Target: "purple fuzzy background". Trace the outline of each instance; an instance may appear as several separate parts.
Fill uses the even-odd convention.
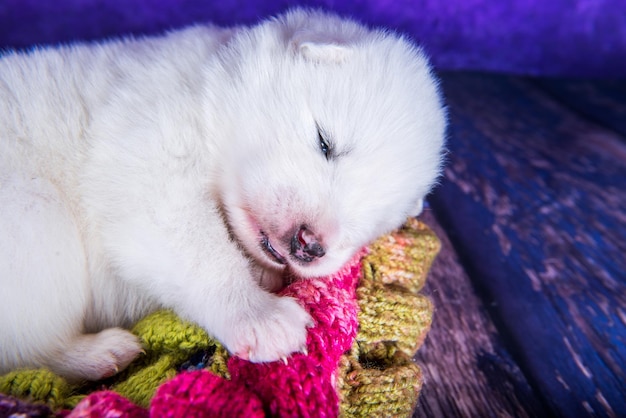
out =
[[[302,5],[329,9],[373,25],[390,27],[408,34],[422,44],[432,56],[437,69],[459,69],[484,70],[522,74],[613,77],[626,77],[626,0],[353,0],[349,1],[329,0],[262,0],[258,1],[198,0],[0,0],[0,48],[25,48],[35,44],[46,44],[88,39],[96,39],[130,33],[139,34],[153,33],[197,22],[210,21],[221,24],[252,23],[294,5]]]

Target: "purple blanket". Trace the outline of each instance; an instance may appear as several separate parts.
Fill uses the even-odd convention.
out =
[[[324,8],[375,25],[381,25],[402,31],[420,42],[432,56],[437,69],[458,69],[483,70],[532,75],[626,77],[626,0],[402,0],[260,0],[254,1],[228,0],[1,0],[0,5],[0,48],[26,48],[33,45],[96,39],[127,34],[149,34],[198,22],[209,21],[225,25],[251,23],[295,5]]]

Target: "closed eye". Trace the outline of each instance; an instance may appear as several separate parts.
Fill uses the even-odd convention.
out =
[[[329,160],[332,156],[332,150],[331,146],[324,136],[322,132],[318,126],[318,135],[319,147],[321,151],[327,160]]]

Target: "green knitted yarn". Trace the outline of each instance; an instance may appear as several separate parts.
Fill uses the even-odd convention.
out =
[[[210,369],[216,373],[225,376],[227,352],[201,328],[191,323],[182,320],[172,312],[168,310],[155,312],[138,322],[132,330],[140,339],[146,350],[146,355],[132,363],[130,367],[118,376],[111,389],[126,397],[140,406],[147,407],[150,401],[159,385],[178,374],[177,368],[195,352],[201,350],[206,350],[212,347],[215,351]]]
[[[429,269],[440,247],[438,239],[424,224],[411,218],[403,228],[380,238],[369,247],[369,254],[362,260],[362,276],[356,292],[360,308],[358,333],[351,352],[342,357],[337,376],[337,386],[340,397],[340,414],[345,417],[364,417],[409,416],[416,403],[422,383],[421,370],[411,359],[422,343],[430,327],[433,307],[429,299],[418,293],[424,284]],[[228,352],[200,328],[179,318],[172,311],[162,310],[154,313],[139,321],[131,331],[141,339],[145,352],[124,371],[113,377],[94,384],[72,385],[45,369],[16,371],[0,377],[0,392],[37,402],[42,402],[54,409],[73,408],[88,392],[108,387],[141,406],[147,407],[158,386],[178,372],[182,364],[197,352],[205,351],[212,354],[206,367],[222,377],[229,378],[226,365],[228,358]]]
[[[203,329],[179,318],[172,311],[162,310],[149,315],[137,323],[132,330],[140,339],[146,352],[136,360],[125,370],[112,378],[100,382],[96,389],[100,389],[105,385],[134,402],[140,406],[147,407],[156,390],[161,383],[177,374],[177,368],[196,351],[214,349],[210,371],[227,378],[226,363],[228,355],[225,349],[209,336]],[[45,369],[21,370],[0,376],[0,392],[21,398],[48,404],[52,409],[65,408],[72,408],[95,387],[89,384],[83,386],[71,385],[64,379]]]
[[[360,309],[359,318],[359,330],[352,351],[343,357],[340,366],[338,385],[341,400],[340,413],[342,417],[397,417],[410,416],[416,404],[422,384],[421,369],[411,360],[423,342],[432,322],[433,305],[430,299],[418,293],[424,285],[427,274],[440,248],[440,242],[432,231],[424,224],[414,219],[409,219],[402,229],[382,237],[370,246],[370,253],[364,258],[362,278],[357,289],[357,296]]]
[[[61,407],[69,397],[71,392],[71,387],[64,379],[45,369],[37,369],[33,370],[24,370],[11,372],[0,377],[0,392],[17,397],[44,403],[54,409]]]

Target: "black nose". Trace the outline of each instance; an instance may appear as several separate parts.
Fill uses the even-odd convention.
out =
[[[291,240],[291,255],[297,259],[304,262],[310,262],[325,255],[324,249],[313,232],[303,225],[295,233]]]

